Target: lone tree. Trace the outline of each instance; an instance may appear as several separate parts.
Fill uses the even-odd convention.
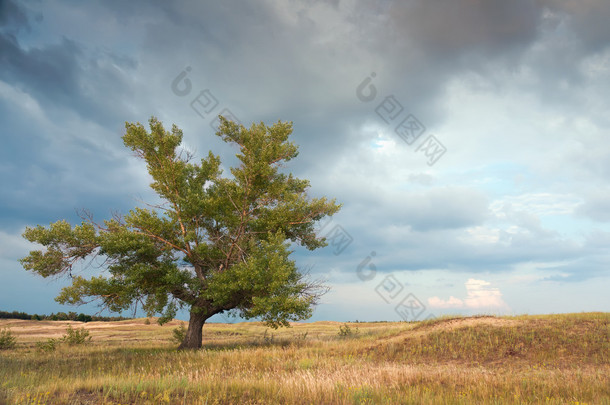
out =
[[[150,121],[150,133],[139,123],[127,123],[123,141],[145,164],[153,181],[150,186],[161,198],[162,204],[133,209],[123,217],[116,214],[111,219],[97,225],[90,215],[83,215],[82,224],[72,227],[65,219],[43,227],[26,228],[23,236],[28,240],[42,245],[45,249],[32,251],[21,262],[24,268],[44,277],[70,275],[73,284],[62,289],[56,301],[77,305],[99,300],[101,306],[116,313],[140,302],[148,315],[161,314],[160,324],[173,319],[178,308],[189,307],[190,315],[188,330],[180,348],[200,348],[202,344],[202,328],[207,319],[224,311],[231,311],[247,319],[259,318],[272,327],[287,326],[290,320],[302,320],[311,316],[313,306],[327,289],[321,282],[308,279],[290,258],[290,241],[312,250],[326,245],[325,239],[318,237],[314,228],[315,222],[341,209],[332,199],[307,197],[309,182],[280,172],[281,165],[297,156],[297,146],[288,140],[293,124],[279,121],[272,126],[253,124],[249,129],[222,118],[218,134],[225,142],[237,145],[240,165],[230,169],[232,176],[223,178],[220,168],[220,158],[211,153],[198,164],[193,163],[191,156],[181,151],[182,131],[174,125],[170,134],[154,116]],[[100,255],[107,264],[99,276],[88,279],[70,274],[72,266]]]

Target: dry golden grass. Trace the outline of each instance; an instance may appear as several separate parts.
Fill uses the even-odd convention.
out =
[[[610,403],[610,313],[590,313],[541,316],[448,318],[416,323],[349,323],[351,334],[339,336],[341,323],[329,322],[294,324],[290,329],[270,330],[259,323],[207,324],[204,328],[204,350],[179,352],[169,340],[179,320],[162,327],[153,323],[146,325],[144,319],[107,323],[0,320],[0,329],[9,326],[20,343],[16,349],[0,352],[0,403],[33,404],[268,404],[479,404],[599,404]],[[86,346],[60,346],[54,352],[40,352],[35,342],[64,335],[66,323],[89,330],[94,341]]]

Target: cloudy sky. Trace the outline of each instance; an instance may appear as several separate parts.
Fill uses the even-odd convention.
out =
[[[296,248],[293,258],[316,277],[324,277],[332,288],[316,311],[312,320],[413,320],[450,313],[548,313],[610,310],[610,98],[610,4],[605,0],[569,0],[325,1],[91,1],[30,1],[0,0],[0,273],[0,309],[44,313],[73,310],[95,313],[95,307],[75,308],[58,305],[53,299],[67,280],[44,280],[24,271],[18,262],[33,247],[20,237],[25,227],[65,219],[77,224],[76,210],[87,208],[99,221],[153,199],[145,167],[121,143],[125,122],[146,122],[151,115],[183,129],[185,147],[200,157],[211,149],[223,158],[225,169],[235,162],[234,152],[214,135],[214,117],[222,112],[244,123],[292,121],[300,155],[288,168],[298,176],[311,179],[311,195],[336,197],[344,209],[319,229],[332,243],[315,253]]]

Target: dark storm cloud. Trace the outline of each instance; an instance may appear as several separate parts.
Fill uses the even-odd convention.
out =
[[[26,28],[31,27],[26,12],[14,3],[8,2],[3,7],[5,14],[0,29],[0,80],[13,84],[32,95],[47,109],[67,108],[78,112],[85,118],[103,125],[123,117],[122,110],[126,109],[123,103],[129,93],[129,86],[125,77],[113,64],[125,69],[133,69],[134,63],[130,59],[94,50],[88,51],[74,39],[64,37],[58,43],[50,43],[24,48],[16,35],[7,29],[16,24]],[[113,102],[109,103],[104,95],[111,95]]]
[[[55,44],[27,51],[22,49],[16,39],[11,36],[0,36],[0,49],[2,49],[2,56],[0,62],[2,69],[1,79],[13,83],[17,83],[31,91],[48,102],[55,101],[63,104],[69,101],[72,96],[78,93],[78,86],[76,80],[78,69],[78,57],[81,52],[78,46],[73,42],[65,38],[61,44]]]
[[[538,32],[538,26],[543,10],[538,3],[528,0],[504,1],[470,0],[455,0],[433,1],[417,0],[419,1],[395,2],[391,14],[397,33],[403,33],[406,41],[414,44],[415,48],[425,56],[438,61],[444,61],[449,64],[447,68],[454,69],[456,63],[461,62],[469,66],[468,59],[477,56],[487,57],[504,56],[512,49],[524,49],[536,39]],[[476,58],[473,62],[480,63],[481,59]]]
[[[593,278],[603,276],[607,274],[610,257],[608,254],[601,256],[585,257],[577,258],[563,265],[539,269],[543,272],[555,272],[556,274],[544,277],[541,281],[570,282],[581,282]]]
[[[76,222],[80,220],[75,210],[90,209],[98,219],[110,217],[111,210],[125,210],[134,205],[133,194],[135,180],[130,173],[127,160],[128,154],[121,155],[84,137],[78,131],[85,128],[74,128],[70,125],[58,126],[37,122],[34,111],[21,111],[18,106],[6,103],[0,98],[0,119],[7,132],[0,152],[0,186],[3,190],[0,202],[0,228],[14,232],[26,225],[45,224],[63,218]],[[92,131],[88,134],[108,138],[109,133]]]
[[[498,240],[487,242],[465,240],[466,233],[459,230],[440,230],[424,232],[414,231],[407,226],[401,227],[395,225],[389,219],[384,223],[380,223],[367,227],[347,227],[354,239],[352,251],[361,252],[364,258],[372,249],[378,253],[377,260],[381,272],[390,272],[398,270],[448,269],[458,271],[512,271],[516,265],[531,262],[573,260],[590,253],[586,247],[569,240],[563,240],[558,235],[542,237],[526,232],[518,234],[499,232]]]
[[[603,50],[610,46],[610,26],[607,21],[610,21],[610,8],[607,1],[603,0],[586,0],[577,2],[566,0],[547,0],[542,3],[551,10],[560,13],[566,17],[566,23],[571,29],[580,43],[580,49],[585,53],[595,53]]]
[[[478,65],[485,65],[500,57],[504,67],[514,69],[526,61],[520,58],[536,41],[549,34],[556,35],[557,45],[569,45],[575,38],[578,43],[576,49],[582,56],[601,51],[610,45],[610,28],[607,22],[610,17],[610,7],[605,0],[589,0],[580,2],[566,1],[534,1],[526,0],[504,1],[470,0],[452,0],[434,1],[416,0],[393,3],[391,16],[392,26],[398,35],[402,35],[404,47],[417,52],[415,56],[429,59],[429,63],[442,63],[446,69],[453,70],[464,68],[479,70]],[[576,65],[573,63],[557,67],[570,70]]]
[[[375,29],[373,37],[378,49],[384,49],[385,73],[393,76],[392,91],[396,93],[434,129],[434,124],[443,120],[444,112],[440,106],[446,82],[472,73],[480,81],[503,92],[513,78],[525,72],[531,77],[521,91],[528,93],[568,115],[588,102],[579,91],[588,85],[581,63],[587,58],[605,50],[610,42],[610,31],[607,23],[610,6],[605,0],[595,0],[580,2],[565,1],[561,2],[520,0],[515,1],[453,0],[433,1],[416,0],[392,3],[388,24],[381,29]]]
[[[345,214],[353,216],[352,220],[358,225],[358,218],[377,223],[383,228],[391,224],[408,227],[417,232],[423,232],[464,228],[479,225],[489,218],[488,199],[484,194],[477,190],[458,186],[431,188],[424,191],[412,191],[385,193],[360,186],[356,183],[341,186],[341,198],[351,202],[344,210]]]
[[[335,158],[359,140],[351,129],[375,118],[374,109],[384,96],[393,94],[432,131],[444,118],[444,111],[439,107],[447,81],[465,72],[477,72],[493,82],[495,73],[521,69],[524,55],[542,35],[545,9],[543,3],[527,1],[451,1],[433,2],[432,1],[388,2],[383,6],[362,3],[334,6],[316,4],[320,12],[307,3],[284,3],[263,2],[254,6],[237,2],[159,3],[154,8],[139,2],[102,2],[107,12],[126,26],[138,27],[145,35],[142,40],[141,63],[155,66],[168,83],[188,64],[193,68],[192,79],[198,81],[201,89],[208,88],[247,123],[260,120],[271,122],[282,119],[295,121],[295,138],[302,147],[302,159],[294,163],[302,167],[323,161],[331,165]],[[372,71],[376,71],[379,96],[374,103],[364,104],[355,97],[355,87]],[[569,92],[558,89],[554,81],[557,75],[567,75],[566,67],[556,65],[534,68],[547,92]],[[533,61],[542,65],[563,56],[559,49],[542,61]],[[157,108],[166,110],[172,103],[171,98]],[[154,86],[167,85],[159,81],[150,83]],[[316,150],[316,160],[309,159]]]
[[[135,68],[133,59],[99,49],[87,49],[71,38],[64,37],[58,42],[48,42],[36,32],[42,19],[41,14],[9,1],[1,3],[0,36],[0,81],[14,85],[14,95],[20,99],[0,99],[0,120],[3,124],[3,147],[0,151],[3,197],[0,203],[0,225],[5,229],[14,230],[33,223],[47,223],[64,217],[78,222],[75,210],[86,208],[107,218],[111,209],[125,209],[125,202],[117,201],[116,194],[126,192],[120,184],[130,184],[133,180],[126,176],[125,156],[117,155],[111,145],[120,146],[120,133],[115,131],[127,117],[130,85],[123,71]],[[22,45],[19,38],[27,33],[37,39],[28,48]],[[125,201],[133,196],[125,194]]]
[[[13,33],[25,28],[25,29],[29,28],[29,21],[26,13],[12,0],[0,0],[0,30],[4,31],[13,32]]]
[[[392,210],[383,210],[386,216],[393,217],[393,222],[411,226],[416,232],[447,229],[464,228],[482,224],[488,216],[488,202],[486,197],[478,191],[457,187],[439,188],[422,193],[408,193],[401,196],[401,201],[395,201],[395,205]]]
[[[139,24],[145,34],[143,40],[142,65],[159,64],[159,55],[167,55],[158,66],[158,74],[165,73],[165,82],[150,83],[155,86],[167,86],[186,65],[193,67],[190,79],[196,87],[191,99],[199,89],[209,88],[218,99],[236,113],[245,124],[255,121],[275,122],[279,119],[295,121],[295,139],[301,146],[303,157],[294,163],[301,166],[323,162],[332,163],[333,157],[350,147],[350,127],[355,127],[362,122],[364,114],[371,113],[374,106],[362,106],[355,95],[355,88],[372,67],[367,63],[360,67],[356,56],[361,38],[353,26],[347,24],[345,33],[338,32],[327,38],[334,22],[344,27],[345,23],[332,5],[320,5],[337,19],[327,23],[313,20],[304,5],[303,10],[294,14],[284,13],[271,3],[260,3],[255,6],[231,1],[203,3],[164,3],[158,8],[145,7],[141,13],[143,19],[135,21],[129,10],[137,6],[112,3],[109,12],[122,15],[126,24]],[[164,109],[173,108],[178,98],[164,100]],[[315,163],[311,157],[314,149],[318,155]],[[144,26],[141,21],[149,19]]]

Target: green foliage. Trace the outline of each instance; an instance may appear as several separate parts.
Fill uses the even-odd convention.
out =
[[[72,325],[68,324],[65,335],[58,339],[49,338],[45,341],[36,342],[36,346],[39,351],[44,352],[53,352],[58,348],[59,344],[64,343],[70,346],[87,344],[91,342],[92,338],[89,331],[83,328],[74,329]]]
[[[11,330],[9,328],[5,328],[0,331],[0,350],[5,350],[14,348],[16,345],[16,338],[13,334]]]
[[[88,315],[82,314],[81,312],[76,318],[76,320],[80,322],[84,322],[84,323],[92,321],[92,317]]]
[[[346,323],[344,325],[340,326],[338,334],[338,336],[343,337],[351,337],[359,333],[359,331],[358,327],[352,328]]]
[[[0,311],[0,319],[11,319],[34,320],[76,321],[85,322],[98,321],[111,322],[132,319],[120,316],[116,317],[93,316],[82,313],[78,314],[75,312],[63,313],[65,312],[52,313],[49,315],[30,314],[23,312],[14,311],[10,312],[6,311]]]
[[[183,134],[175,125],[167,132],[156,118],[151,118],[148,131],[139,123],[127,123],[123,141],[146,165],[153,181],[150,185],[163,201],[161,205],[135,208],[124,216],[117,215],[101,224],[96,223],[86,214],[81,225],[72,226],[65,221],[58,221],[47,227],[26,228],[23,237],[46,248],[33,251],[20,261],[25,269],[46,277],[70,274],[73,265],[94,256],[104,256],[108,265],[105,274],[87,279],[81,276],[71,277],[72,284],[64,288],[56,299],[60,303],[78,305],[98,300],[103,307],[115,312],[126,310],[136,302],[141,302],[148,316],[160,314],[159,323],[171,321],[179,309],[186,306],[199,324],[215,314],[232,310],[245,319],[259,318],[272,327],[287,326],[290,321],[309,318],[313,306],[328,289],[318,282],[309,280],[296,266],[290,255],[290,242],[312,250],[326,245],[326,241],[315,233],[315,223],[341,209],[334,200],[307,197],[309,182],[280,171],[284,164],[298,155],[297,146],[288,140],[292,130],[292,123],[278,122],[272,126],[254,124],[248,129],[222,118],[217,136],[239,149],[239,165],[231,168],[229,177],[222,177],[220,158],[211,152],[197,163],[180,149]]]
[[[172,330],[172,334],[171,339],[174,343],[179,344],[183,343],[184,340],[186,335],[187,330],[184,325],[185,324],[180,324],[180,325]]]
[[[58,343],[61,343],[56,339],[50,338],[45,341],[42,341],[36,342],[37,349],[42,352],[52,352],[56,350],[57,348]]]
[[[13,311],[13,312],[4,311],[0,311],[0,319],[21,319],[26,320],[31,319],[32,315],[30,315],[24,312]]]
[[[90,342],[92,338],[89,331],[83,328],[75,329],[69,324],[66,329],[66,333],[61,339],[61,341],[70,345],[82,345]]]

